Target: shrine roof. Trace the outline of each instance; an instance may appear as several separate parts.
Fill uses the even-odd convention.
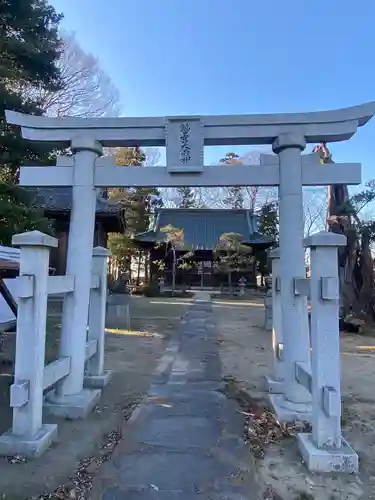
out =
[[[237,233],[243,235],[243,243],[250,245],[265,247],[270,247],[273,243],[273,239],[258,232],[257,219],[249,210],[243,209],[199,209],[193,208],[189,209],[179,208],[175,209],[167,208],[158,209],[154,225],[149,231],[135,235],[134,240],[140,245],[156,243],[165,241],[165,233],[160,229],[169,225],[184,230],[184,241],[186,245],[194,250],[212,250],[219,242],[221,236],[225,233]]]
[[[72,207],[72,188],[68,187],[45,187],[41,188],[26,188],[34,192],[35,192],[36,203],[40,204],[46,211],[53,212],[69,212]],[[118,203],[107,199],[100,195],[98,195],[96,205],[96,214],[118,215],[121,211],[121,208]]]

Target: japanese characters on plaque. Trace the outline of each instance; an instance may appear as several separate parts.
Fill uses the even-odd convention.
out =
[[[203,127],[199,118],[189,118],[179,117],[177,118],[171,118],[167,119],[166,128],[166,149],[167,167],[170,172],[199,172],[203,170],[203,162],[204,142]]]
[[[191,160],[191,156],[190,154],[191,150],[189,144],[189,138],[191,130],[190,124],[188,123],[181,123],[180,126],[180,159],[181,163],[186,164],[188,164]]]

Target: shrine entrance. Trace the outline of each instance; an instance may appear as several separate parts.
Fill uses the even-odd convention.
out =
[[[307,143],[346,141],[351,138],[361,126],[365,125],[375,113],[375,102],[359,106],[331,111],[289,114],[217,116],[193,116],[126,118],[54,118],[24,115],[11,111],[6,112],[7,123],[21,126],[23,137],[28,140],[49,142],[71,148],[74,157],[59,156],[55,167],[23,166],[20,172],[20,184],[24,186],[71,186],[73,195],[68,246],[67,273],[75,281],[74,290],[66,296],[64,314],[60,355],[71,359],[71,369],[68,375],[57,383],[56,397],[60,405],[69,405],[83,390],[86,334],[92,266],[92,250],[95,218],[96,188],[121,187],[164,187],[277,186],[279,191],[279,274],[274,284],[279,292],[281,316],[280,328],[283,335],[283,363],[284,369],[283,390],[275,404],[275,411],[288,409],[289,414],[305,421],[311,412],[311,388],[326,381],[314,382],[309,385],[296,376],[296,364],[308,373],[310,369],[310,341],[305,284],[306,277],[303,238],[303,210],[302,187],[341,184],[355,185],[361,183],[361,165],[356,163],[327,164],[323,166],[318,153],[302,155]],[[204,146],[271,145],[275,154],[261,154],[259,165],[204,166]],[[116,165],[115,158],[103,155],[102,147],[166,146],[166,166],[132,167],[123,168]],[[335,300],[336,282],[327,281],[325,292],[328,301]],[[311,242],[311,246],[334,245],[321,238]],[[324,397],[332,403],[338,393],[336,389]],[[329,311],[334,331],[336,310],[334,306]],[[15,384],[19,383],[16,366]]]

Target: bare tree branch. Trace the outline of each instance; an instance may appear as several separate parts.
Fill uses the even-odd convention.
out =
[[[49,116],[58,117],[70,116],[77,117],[91,117],[118,116],[120,112],[120,95],[108,75],[101,68],[98,59],[83,50],[77,41],[74,33],[66,33],[61,33],[62,43],[61,54],[57,64],[61,74],[62,88],[54,93],[38,88],[28,86],[23,88],[23,95],[25,100],[32,98],[38,101],[42,110]]]
[[[316,188],[312,189],[303,189],[304,221],[304,233],[305,237],[308,236],[314,232],[320,231],[325,229],[328,203],[327,198],[327,190],[324,188]]]

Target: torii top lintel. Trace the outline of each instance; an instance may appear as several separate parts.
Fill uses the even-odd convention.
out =
[[[236,115],[156,117],[80,118],[62,117],[58,118],[22,114],[14,111],[6,111],[7,123],[21,126],[23,137],[30,140],[56,142],[68,145],[73,137],[84,136],[97,140],[104,146],[165,146],[166,142],[168,124],[175,122],[197,123],[202,132],[205,145],[236,145],[271,144],[281,133],[298,132],[304,135],[308,143],[341,141],[349,139],[356,133],[358,127],[365,125],[375,115],[375,101],[360,105],[336,110],[299,113],[272,114]]]

